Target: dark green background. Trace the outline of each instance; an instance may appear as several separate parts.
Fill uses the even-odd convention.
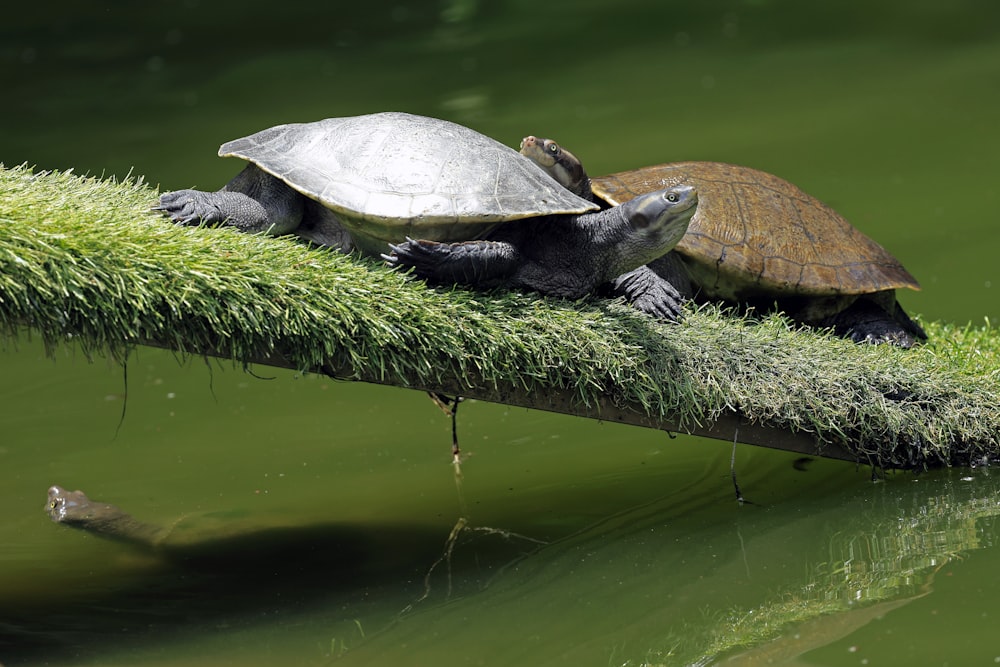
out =
[[[16,664],[320,664],[339,654],[349,664],[662,664],[677,637],[696,638],[679,653],[691,660],[725,612],[752,609],[806,586],[815,570],[856,545],[859,564],[903,563],[867,588],[867,599],[909,601],[855,630],[849,613],[832,616],[805,659],[815,665],[983,663],[1000,655],[995,633],[993,521],[961,519],[968,500],[994,497],[988,478],[959,471],[893,475],[874,485],[867,469],[823,460],[797,471],[791,455],[740,446],[736,456],[743,491],[759,505],[736,507],[729,479],[730,448],[722,443],[475,403],[462,407],[460,428],[468,458],[458,487],[449,465],[449,422],[416,392],[344,384],[260,368],[256,377],[227,366],[180,363],[161,351],[141,350],[129,364],[127,414],[116,437],[125,386],[121,368],[61,348],[52,361],[28,335],[4,346],[0,387],[0,482],[0,663]],[[825,201],[899,257],[925,288],[900,298],[913,314],[960,323],[1000,320],[997,195],[1000,89],[1000,5],[993,2],[465,2],[445,3],[39,3],[22,5],[0,23],[0,162],[110,176],[140,175],[163,188],[219,188],[239,167],[214,156],[219,143],[274,124],[394,109],[458,120],[515,147],[525,133],[552,136],[581,156],[594,174],[681,159],[725,160],[772,171]],[[254,540],[224,554],[233,567],[207,572],[164,563],[53,525],[40,512],[48,484],[80,487],[149,519],[205,530],[216,512],[236,534],[276,525],[292,527],[285,540]],[[551,543],[538,551],[534,543],[473,532],[457,546],[451,599],[443,565],[434,571],[431,596],[408,613],[458,516]],[[944,503],[955,503],[955,526],[889,540],[900,524]],[[913,556],[912,542],[922,539],[968,555],[937,570]],[[920,574],[915,584],[898,586],[909,566]],[[368,536],[343,538],[343,523]]]

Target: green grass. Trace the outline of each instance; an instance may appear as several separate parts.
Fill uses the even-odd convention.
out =
[[[713,307],[692,309],[682,325],[659,324],[621,304],[596,298],[574,303],[525,293],[432,288],[372,261],[309,247],[294,239],[243,235],[232,230],[176,227],[149,210],[159,193],[136,178],[124,182],[0,165],[0,332],[10,340],[26,327],[40,335],[49,347],[74,343],[86,352],[124,360],[136,345],[162,345],[186,355],[212,354],[242,364],[264,362],[356,380],[454,392],[482,399],[701,433],[718,420],[738,418],[775,436],[773,444],[758,435],[755,441],[782,447],[783,437],[818,442],[864,462],[894,468],[970,464],[1000,459],[1000,337],[994,327],[923,322],[932,342],[910,352],[884,346],[858,346],[824,334],[800,330],[779,315],[753,320]]]

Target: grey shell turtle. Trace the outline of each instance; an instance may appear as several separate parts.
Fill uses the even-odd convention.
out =
[[[271,233],[295,232],[308,239],[349,250],[347,240],[338,238],[335,226],[344,225],[355,247],[374,257],[386,251],[388,243],[399,243],[410,237],[439,241],[467,240],[482,237],[502,222],[547,215],[584,213],[599,207],[559,187],[541,168],[515,150],[469,128],[448,121],[399,112],[388,112],[276,126],[221,145],[219,156],[240,158],[323,207],[305,211],[286,229],[270,217]],[[243,180],[256,177],[254,169],[237,177],[224,190],[246,192]],[[187,214],[209,222],[219,222],[196,208]],[[208,194],[187,190],[165,195],[182,197]],[[172,218],[180,221],[185,212],[171,210]],[[169,210],[170,202],[161,201],[160,209]]]
[[[447,121],[395,112],[277,126],[224,144],[218,153],[243,159],[249,164],[220,191],[183,190],[162,194],[158,208],[178,224],[222,224],[248,233],[295,234],[315,243],[347,251],[356,249],[432,281],[482,287],[526,288],[572,300],[607,289],[644,312],[670,321],[680,314],[679,294],[643,265],[671,250],[684,233],[697,205],[697,193],[691,186],[679,185],[648,193],[620,206],[604,208],[567,190],[527,157],[471,129]]]

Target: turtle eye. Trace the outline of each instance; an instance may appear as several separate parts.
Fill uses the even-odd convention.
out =
[[[666,200],[672,203],[675,203],[679,201],[679,197],[676,193],[672,192],[666,194]]]
[[[559,147],[557,143],[550,141],[547,146],[547,150],[551,153],[555,154],[559,152]]]

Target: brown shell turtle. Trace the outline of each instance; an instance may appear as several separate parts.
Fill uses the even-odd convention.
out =
[[[907,348],[926,337],[925,331],[906,314],[896,300],[896,288],[921,289],[915,279],[893,256],[828,206],[779,177],[752,168],[716,162],[682,162],[657,165],[589,179],[579,159],[552,140],[530,136],[522,140],[521,151],[573,193],[604,206],[614,206],[647,192],[681,183],[693,185],[699,191],[699,205],[686,234],[671,253],[649,265],[685,296],[721,300],[757,307],[778,306],[799,323],[830,328],[856,342],[888,342]]]

